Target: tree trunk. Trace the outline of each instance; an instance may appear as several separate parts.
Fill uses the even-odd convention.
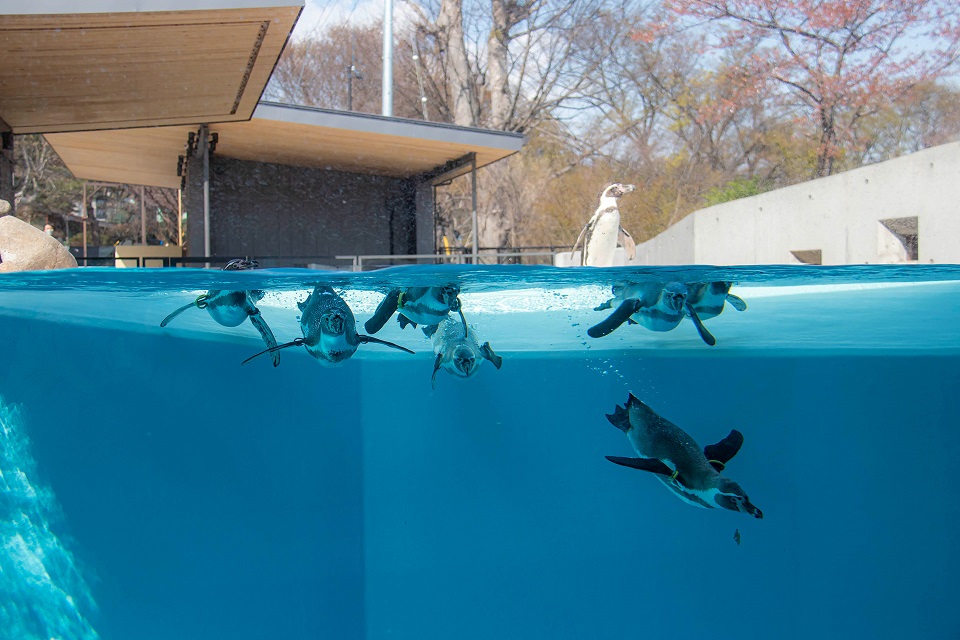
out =
[[[448,99],[452,108],[455,124],[465,126],[476,126],[479,120],[474,81],[470,70],[463,29],[462,0],[442,0],[437,23],[445,49],[444,64]]]
[[[511,118],[511,95],[509,83],[509,74],[508,53],[510,38],[509,30],[513,26],[510,22],[510,12],[507,4],[508,0],[492,0],[492,16],[493,26],[488,41],[488,55],[487,86],[490,92],[491,108],[489,126],[494,129],[503,130],[507,128]]]

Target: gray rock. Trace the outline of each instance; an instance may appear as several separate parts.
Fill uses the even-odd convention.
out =
[[[22,220],[9,215],[0,217],[0,272],[26,271],[71,268],[77,267],[77,261],[68,250],[55,239]]]

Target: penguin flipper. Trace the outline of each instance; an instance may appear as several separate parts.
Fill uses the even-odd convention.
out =
[[[716,346],[716,338],[706,329],[692,305],[686,304],[685,306],[686,314],[690,317],[694,324],[701,339],[710,346]]]
[[[589,337],[597,338],[605,336],[612,332],[628,320],[632,314],[636,312],[639,307],[639,301],[634,299],[628,299],[621,304],[607,319],[588,329],[587,333]]]
[[[588,222],[583,228],[580,233],[576,241],[571,250],[571,254],[575,253],[579,247],[583,246],[583,245],[590,223]]]
[[[744,300],[737,296],[733,294],[728,293],[726,296],[726,301],[730,303],[737,311],[742,311],[746,310],[747,306]]]
[[[618,242],[624,249],[627,257],[630,260],[634,259],[636,252],[636,243],[630,234],[622,227],[619,227]]]
[[[258,310],[255,306],[249,316],[250,321],[258,331],[272,356],[273,366],[278,366],[280,362],[280,355],[277,341],[273,333],[261,316],[259,309]]]
[[[712,466],[719,472],[723,471],[726,463],[736,455],[741,447],[744,439],[742,433],[735,429],[724,438],[715,444],[704,447],[704,454]]]
[[[496,354],[492,349],[488,341],[481,346],[481,352],[485,358],[489,361],[499,370],[502,365],[502,357]]]
[[[667,476],[673,476],[675,472],[660,460],[647,458],[634,458],[614,456],[604,456],[610,461],[619,465]]]
[[[364,325],[365,331],[370,334],[376,333],[381,329],[397,310],[399,302],[400,292],[398,288],[387,293],[385,298],[381,301],[373,315]]]
[[[171,321],[176,317],[185,311],[192,307],[197,306],[197,300],[189,304],[185,305],[171,313],[162,320],[160,324],[161,328],[165,327]]]
[[[240,365],[244,365],[261,355],[268,353],[272,353],[293,346],[301,346],[304,342],[304,338],[298,338],[293,341],[266,349],[244,360]]]
[[[357,336],[360,343],[373,343],[391,347],[395,349],[403,351],[410,354],[415,354],[415,352],[409,349],[394,343],[370,336],[361,334]]]

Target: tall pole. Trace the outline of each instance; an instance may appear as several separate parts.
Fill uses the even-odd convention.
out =
[[[393,116],[393,29],[392,0],[384,0],[383,64],[382,81],[382,116]]]
[[[204,233],[204,257],[210,256],[211,248],[210,223],[210,183],[209,160],[209,134],[207,124],[202,124],[200,130],[200,140],[203,171],[203,201]]]
[[[472,261],[475,266],[478,261],[478,224],[477,201],[477,183],[476,170],[477,172],[476,156],[474,155],[471,161],[472,198],[472,226],[473,230],[472,249]]]
[[[141,221],[141,244],[145,245],[147,244],[146,237],[146,228],[145,205],[145,186],[141,185],[140,188],[140,199],[141,209],[140,213]]]
[[[83,187],[82,220],[83,234],[83,240],[82,255],[85,260],[87,257],[87,182],[84,180]],[[84,266],[86,266],[86,261],[85,261]]]

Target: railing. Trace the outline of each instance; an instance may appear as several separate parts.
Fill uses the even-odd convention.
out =
[[[557,253],[569,252],[568,248],[552,246],[529,247],[481,248],[475,260],[469,249],[455,248],[448,253],[381,255],[374,254],[325,256],[246,256],[257,261],[260,268],[296,268],[364,271],[405,264],[435,265],[440,264],[552,264]],[[140,267],[185,267],[220,269],[236,256],[177,257],[150,257],[144,260],[136,257],[122,258],[126,265]],[[90,257],[77,257],[78,266],[116,266],[119,259],[113,256]]]

